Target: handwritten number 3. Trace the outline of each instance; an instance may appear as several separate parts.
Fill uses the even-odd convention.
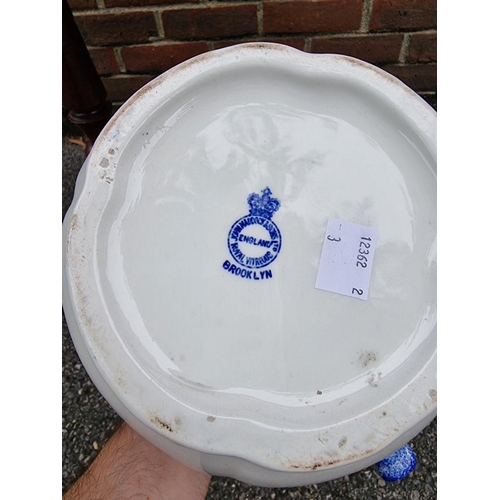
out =
[[[355,291],[358,295],[362,296],[361,295],[363,294],[363,290],[355,288],[353,288],[351,293],[354,294]]]

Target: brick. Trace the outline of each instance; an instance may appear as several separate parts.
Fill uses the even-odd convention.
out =
[[[370,30],[387,30],[410,29],[425,29],[436,28],[437,22],[437,5],[436,0],[374,0],[370,24]]]
[[[113,49],[109,47],[103,47],[99,48],[89,48],[89,52],[95,66],[97,70],[100,75],[106,75],[115,73],[119,73],[120,71]]]
[[[402,81],[416,92],[421,91],[437,91],[437,64],[413,64],[411,65],[387,65],[383,67],[384,70],[392,74]]]
[[[410,44],[407,60],[407,62],[412,63],[437,62],[437,33],[432,33],[428,34],[424,33],[418,33],[413,35]]]
[[[398,61],[403,39],[403,34],[392,34],[388,35],[381,35],[355,36],[312,39],[311,52],[340,54],[354,57],[374,64],[395,63]]]
[[[222,41],[213,43],[215,49],[227,47],[236,45],[245,42],[263,42],[276,43],[285,45],[304,51],[305,47],[305,38],[300,37],[294,38],[275,38],[271,37],[263,38],[260,37],[256,39],[249,39],[227,40]]]
[[[93,9],[97,8],[96,0],[68,0],[68,4],[72,10],[78,10]]]
[[[105,0],[106,8],[123,7],[137,7],[150,6],[154,5],[157,6],[177,4],[188,3],[199,3],[201,0]]]
[[[257,34],[258,30],[257,15],[257,6],[253,4],[242,4],[238,5],[224,6],[167,10],[162,13],[162,18],[166,38],[182,40],[190,40],[212,38],[225,38],[248,35]]]
[[[151,12],[138,12],[124,12],[100,14],[84,14],[75,16],[76,21],[84,39],[90,45],[123,44],[146,42],[153,36],[158,36],[154,14]]]
[[[349,30],[356,30],[360,28],[362,11],[362,0],[310,0],[306,1],[296,0],[297,1],[274,2],[263,2],[263,21],[264,33],[307,33],[330,32]]]
[[[188,42],[186,43],[173,43],[149,45],[142,45],[130,47],[123,47],[121,50],[122,59],[126,67],[127,71],[134,73],[148,73],[159,74],[188,59],[209,50],[207,42]]]
[[[103,76],[102,81],[108,93],[108,100],[115,102],[124,102],[138,90],[155,77],[147,75],[118,75],[120,76],[104,77]]]

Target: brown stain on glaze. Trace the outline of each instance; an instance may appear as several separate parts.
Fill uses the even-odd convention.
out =
[[[166,430],[171,433],[175,431],[174,430],[171,424],[165,420],[164,420],[157,416],[153,416],[155,417],[151,418],[151,422],[158,427],[162,429]]]
[[[377,359],[377,355],[375,352],[369,351],[365,351],[367,352],[364,352],[360,355],[358,360],[360,364],[364,367],[366,367],[371,363],[376,361]]]
[[[80,246],[74,247],[71,236],[71,232],[81,227],[81,223],[75,213],[70,220],[70,228],[68,234],[67,246],[68,272],[68,286],[74,297],[74,310],[75,316],[81,324],[84,332],[87,332],[87,336],[101,356],[107,358],[109,354],[103,341],[104,327],[96,323],[95,317],[96,315],[89,304],[89,299],[90,295],[85,283],[81,276],[81,272],[80,261],[85,261],[85,250]],[[85,218],[82,223],[85,225]],[[90,351],[94,350],[91,347]]]
[[[74,213],[71,217],[69,226],[71,231],[75,230],[78,225],[78,217],[76,213]],[[69,241],[69,238],[68,239]]]
[[[337,465],[341,463],[348,463],[359,459],[372,454],[374,450],[370,449],[358,455],[351,454],[344,458],[336,459],[325,460],[321,459],[314,460],[313,463],[294,463],[289,465],[290,469],[302,470],[306,471],[307,470],[314,471],[320,469],[331,467]]]
[[[368,377],[367,382],[370,386],[375,388],[378,387],[378,384],[375,383],[375,374],[371,374],[369,378]]]
[[[412,96],[416,93],[399,79],[390,73],[374,65],[350,56],[337,54],[331,54],[338,59],[340,57],[353,67],[360,67],[373,72],[383,79],[388,83],[394,86],[402,89],[408,94]]]
[[[117,377],[115,380],[117,386],[124,391],[128,390],[127,389],[127,385],[125,381],[122,377]]]
[[[437,391],[435,389],[431,389],[429,392],[429,395],[434,402],[437,402]]]
[[[172,422],[172,420],[168,420],[155,414],[150,416],[150,420],[152,424],[153,424],[160,429],[165,430],[171,433],[179,431],[180,427],[182,426],[182,422],[180,418],[176,417]]]

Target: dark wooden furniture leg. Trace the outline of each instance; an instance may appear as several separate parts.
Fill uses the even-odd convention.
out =
[[[100,132],[111,116],[111,104],[106,100],[107,96],[106,90],[91,59],[90,55],[76,23],[71,10],[66,0],[62,1],[62,80],[63,106],[68,112],[68,118],[70,122],[80,127],[87,137],[87,154]]]

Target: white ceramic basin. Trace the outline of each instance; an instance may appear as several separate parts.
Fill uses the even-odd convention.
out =
[[[392,76],[364,62],[344,56],[307,54],[284,46],[258,43],[241,45],[208,53],[179,65],[148,84],[123,105],[101,133],[78,178],[74,200],[64,222],[63,306],[74,343],[88,373],[109,403],[137,431],[161,449],[194,468],[264,486],[294,486],[330,480],[372,465],[412,439],[436,415],[436,112],[417,95]],[[371,270],[363,297],[345,295],[316,288],[322,250],[330,218],[371,228],[378,236],[369,251]],[[351,266],[346,273],[365,272],[345,247],[336,265]],[[327,269],[326,280],[337,280],[335,268]]]

